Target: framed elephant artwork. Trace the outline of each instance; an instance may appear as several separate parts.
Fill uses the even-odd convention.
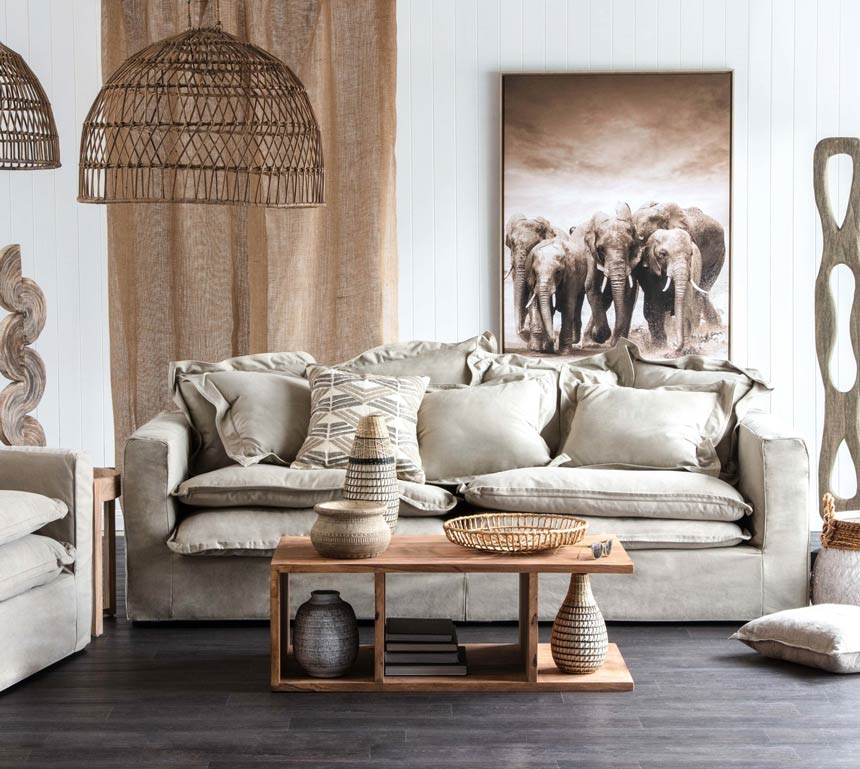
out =
[[[670,357],[692,353],[717,357],[730,357],[730,261],[732,72],[501,74],[501,152],[502,248],[501,325],[504,350],[528,355],[581,357],[615,344],[622,336],[633,340],[649,356]]]

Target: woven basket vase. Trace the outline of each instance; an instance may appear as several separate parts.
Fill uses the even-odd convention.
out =
[[[813,604],[834,603],[860,605],[860,517],[855,513],[842,512],[842,517],[837,516],[834,497],[829,493],[824,495],[823,504],[823,512],[822,549],[815,561],[813,575]]]
[[[551,636],[551,654],[556,665],[562,672],[577,674],[590,673],[600,668],[606,659],[608,648],[608,639],[605,621],[593,596],[588,574],[572,574],[567,595],[554,621]]]
[[[400,489],[396,471],[396,458],[391,444],[385,419],[380,415],[360,417],[347,466],[343,492],[343,499],[376,502],[386,507],[385,520],[393,534],[397,527],[400,499]]]

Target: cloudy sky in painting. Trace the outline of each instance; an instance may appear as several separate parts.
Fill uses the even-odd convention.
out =
[[[648,200],[674,201],[684,206],[697,206],[729,228],[730,101],[730,74],[520,75],[504,77],[504,219],[518,212],[530,217],[541,215],[565,229],[588,218],[595,210],[614,211],[616,201],[627,201],[633,210]]]

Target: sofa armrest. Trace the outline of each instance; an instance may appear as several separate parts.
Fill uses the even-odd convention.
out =
[[[192,436],[191,428],[183,414],[173,412],[162,412],[131,435],[125,444],[123,483],[123,510],[125,526],[127,569],[127,608],[131,619],[146,619],[150,613],[166,617],[172,597],[172,562],[166,542],[176,526],[178,503],[170,494],[188,475]]]
[[[763,551],[763,613],[804,605],[808,602],[809,516],[809,457],[806,443],[796,432],[784,426],[771,414],[751,411],[740,423],[738,445],[739,475],[739,490],[753,506],[751,545],[758,547]]]
[[[83,649],[90,641],[92,606],[93,468],[87,455],[84,451],[36,447],[2,447],[0,451],[0,488],[40,494],[64,502],[70,511],[66,516],[43,527],[37,533],[74,545],[76,552],[74,571],[76,602],[76,650]]]

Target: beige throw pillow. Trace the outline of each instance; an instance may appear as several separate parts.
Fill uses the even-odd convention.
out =
[[[0,545],[14,541],[41,528],[51,522],[62,518],[69,512],[66,504],[59,500],[35,493],[15,490],[0,490]]]
[[[513,382],[482,385],[463,389],[428,392],[421,405],[418,421],[418,437],[421,456],[427,478],[432,482],[448,484],[458,483],[477,475],[523,467],[544,466],[551,460],[551,454],[541,433],[552,413],[555,396],[553,377],[540,376]]]
[[[467,362],[470,355],[475,352],[494,353],[497,349],[496,339],[490,331],[458,343],[444,343],[429,341],[396,342],[371,349],[348,361],[338,364],[337,368],[368,374],[380,374],[388,376],[428,376],[432,385],[474,384],[473,377]]]
[[[173,400],[189,421],[195,434],[193,464],[194,471],[198,473],[206,472],[233,464],[234,460],[229,456],[218,433],[216,408],[203,394],[197,384],[201,375],[209,373],[235,371],[286,374],[303,378],[306,367],[316,360],[307,352],[278,352],[235,357],[219,362],[205,362],[192,360],[176,361],[170,364],[169,382]]]
[[[361,374],[312,364],[307,370],[311,391],[311,412],[308,434],[292,466],[296,468],[333,467],[346,467],[360,417],[375,414],[384,415],[395,452],[398,478],[422,483],[424,478],[416,435],[418,413],[429,379],[423,376],[389,377]]]
[[[569,457],[568,467],[599,467],[625,469],[686,470],[715,476],[719,474],[720,464],[715,447],[726,432],[735,384],[726,382],[698,387],[670,387],[651,390],[585,384],[562,374],[563,419],[569,420],[569,430],[561,452]]]

